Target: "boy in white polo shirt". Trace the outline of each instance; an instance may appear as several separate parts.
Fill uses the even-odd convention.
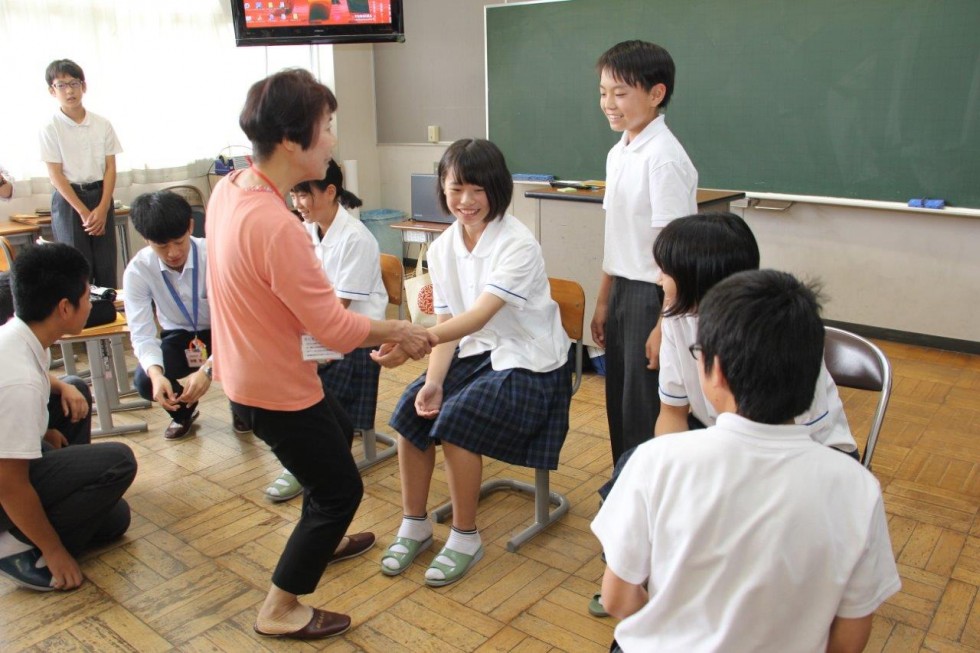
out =
[[[40,132],[41,157],[46,164],[51,182],[55,189],[52,199],[52,230],[56,241],[67,243],[82,252],[92,269],[93,283],[98,286],[117,288],[116,241],[112,195],[116,179],[115,155],[123,152],[110,121],[85,109],[81,101],[87,89],[84,73],[79,65],[67,58],[50,63],[45,74],[50,94],[59,101],[59,109]]]
[[[622,138],[608,153],[606,168],[606,187],[603,205],[606,212],[603,272],[591,329],[595,342],[606,349],[606,408],[614,464],[623,452],[653,437],[659,409],[657,363],[660,341],[657,327],[663,297],[657,285],[658,270],[652,256],[652,247],[659,230],[674,218],[696,213],[697,172],[682,146],[666,126],[662,113],[673,93],[675,66],[668,52],[656,44],[640,41],[626,41],[611,48],[598,59],[597,68],[600,75],[600,106],[614,131],[623,132]]]
[[[814,441],[805,426],[794,425],[793,418],[810,406],[823,360],[824,331],[815,294],[787,273],[755,270],[737,273],[714,286],[701,302],[698,341],[689,348],[698,359],[702,390],[719,414],[717,424],[699,432],[663,435],[638,447],[591,526],[603,546],[607,563],[602,589],[604,609],[623,620],[614,632],[620,651],[862,651],[870,633],[873,612],[901,586],[892,552],[878,480],[856,461]]]

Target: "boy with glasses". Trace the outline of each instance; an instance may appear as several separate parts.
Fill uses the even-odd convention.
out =
[[[47,167],[50,180],[55,189],[52,199],[52,228],[55,240],[71,245],[80,251],[89,263],[95,286],[117,288],[116,243],[112,194],[116,178],[115,155],[121,152],[122,148],[109,121],[85,109],[81,101],[87,89],[84,74],[80,66],[69,59],[59,59],[48,65],[45,75],[50,94],[59,102],[59,110],[42,129],[40,135],[41,156]]]

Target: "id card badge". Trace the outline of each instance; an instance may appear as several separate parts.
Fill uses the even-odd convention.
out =
[[[312,361],[323,362],[343,359],[343,354],[325,347],[309,334],[303,334],[301,337],[301,347],[302,357],[304,361]]]
[[[204,365],[208,358],[208,354],[205,343],[198,338],[194,337],[189,344],[185,352],[186,359],[189,367],[198,368]]]

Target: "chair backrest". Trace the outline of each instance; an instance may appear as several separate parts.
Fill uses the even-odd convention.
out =
[[[13,262],[16,256],[16,251],[8,239],[4,236],[0,236],[0,271],[8,271],[12,268]]]
[[[177,185],[163,189],[179,195],[185,199],[191,207],[194,220],[193,235],[196,237],[204,237],[205,233],[205,211],[206,207],[202,192],[198,187],[191,185]]]
[[[869,469],[875,446],[889,401],[892,383],[891,365],[881,349],[868,340],[849,331],[827,326],[825,330],[825,345],[824,358],[828,371],[838,386],[879,392],[879,398],[861,460],[862,464]]]
[[[382,279],[388,295],[388,303],[398,306],[399,316],[401,320],[403,311],[402,305],[403,301],[404,268],[401,260],[394,255],[382,253],[380,256],[380,260]]]
[[[573,386],[573,393],[577,391],[581,383],[582,377],[584,345],[583,341],[585,306],[585,294],[581,285],[574,281],[556,278],[549,278],[551,296],[559,306],[562,325],[567,335],[575,342],[575,364]]]

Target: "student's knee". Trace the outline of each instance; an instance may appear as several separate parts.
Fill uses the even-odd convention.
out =
[[[126,444],[118,442],[111,442],[92,445],[100,447],[100,454],[105,463],[105,473],[120,482],[126,482],[127,486],[134,480],[137,472],[138,466],[134,453]]]
[[[63,383],[69,384],[76,388],[82,395],[91,408],[93,400],[89,386],[85,381],[78,377],[69,375],[71,376],[66,376],[61,379]]]

